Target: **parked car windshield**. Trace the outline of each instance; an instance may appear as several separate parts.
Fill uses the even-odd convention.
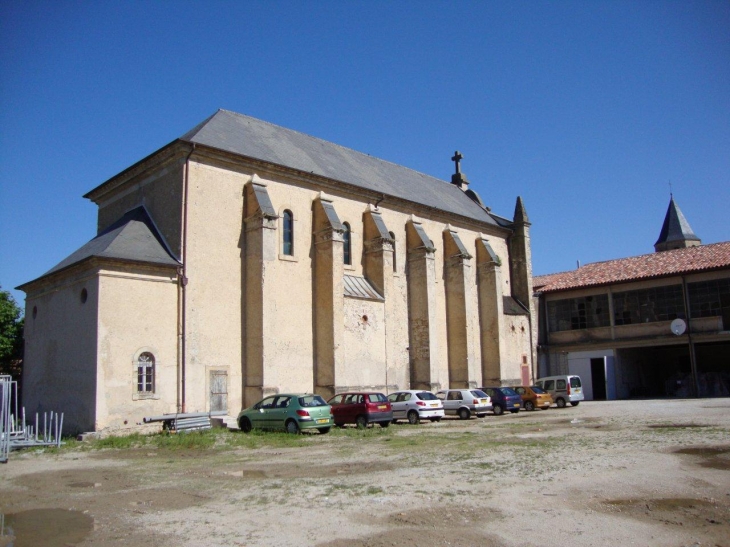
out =
[[[543,389],[538,386],[531,386],[531,388],[536,394],[545,393],[545,392]]]
[[[318,395],[311,395],[307,396],[299,397],[299,403],[301,407],[314,407],[327,406],[327,403]]]
[[[480,390],[472,390],[471,393],[474,397],[483,398],[488,396],[487,394]]]
[[[429,392],[421,392],[417,394],[417,397],[422,400],[436,400],[438,399],[433,393]]]
[[[581,382],[579,377],[575,376],[574,376],[570,378],[570,384],[572,388],[580,388],[581,386]]]
[[[377,393],[373,394],[369,394],[369,399],[371,403],[386,402],[387,402],[387,399],[383,394]]]
[[[512,388],[506,387],[501,387],[503,388],[499,388],[499,389],[504,395],[511,396],[517,396],[518,394]]]

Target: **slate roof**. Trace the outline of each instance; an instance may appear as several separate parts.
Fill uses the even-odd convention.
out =
[[[645,279],[664,277],[726,268],[730,268],[730,241],[712,244],[702,245],[613,260],[587,264],[575,270],[533,277],[533,287],[535,292],[546,293],[566,290],[629,282]]]
[[[390,162],[314,137],[251,117],[225,110],[219,111],[182,136],[179,140],[202,145],[332,179],[387,196],[392,196],[477,220],[495,226],[500,225],[488,212],[473,201],[458,187],[450,183]]]
[[[688,222],[671,196],[668,208],[659,237],[654,247],[658,250],[664,244],[678,241],[700,241],[699,237],[695,235]]]
[[[343,282],[344,295],[349,297],[373,300],[384,301],[384,299],[370,283],[363,277],[356,276],[345,274]]]
[[[44,274],[39,279],[60,271],[85,260],[94,257],[149,263],[161,265],[177,266],[181,263],[173,257],[144,207],[140,206],[126,213],[116,222]]]
[[[529,311],[524,308],[517,300],[510,296],[503,296],[503,313],[506,315],[529,315]]]

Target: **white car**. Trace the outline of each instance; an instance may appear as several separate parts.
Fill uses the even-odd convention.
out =
[[[437,392],[436,396],[442,400],[445,413],[449,415],[457,415],[462,419],[469,419],[472,414],[476,414],[477,417],[485,417],[487,411],[493,410],[490,397],[485,393],[477,389],[449,389]]]
[[[390,394],[388,397],[392,407],[394,424],[398,419],[407,419],[410,424],[415,424],[419,423],[421,419],[427,419],[433,422],[439,422],[444,415],[444,408],[441,400],[432,393],[428,391],[420,390],[405,390]]]

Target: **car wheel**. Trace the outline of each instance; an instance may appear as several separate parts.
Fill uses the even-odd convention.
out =
[[[414,425],[419,423],[419,415],[417,411],[413,410],[409,411],[407,416],[409,424]]]
[[[356,419],[356,425],[359,429],[363,429],[367,427],[368,423],[367,417],[363,415],[358,415]]]
[[[579,402],[580,401],[575,401],[577,402],[571,402],[570,404],[575,407],[576,406],[578,406]]]
[[[504,410],[500,405],[496,405],[496,403],[493,408],[494,415],[498,416],[503,414]]]
[[[429,421],[434,422],[439,422],[441,421],[441,417],[433,417],[429,419],[431,420]]]
[[[379,424],[381,428],[385,428],[389,427],[390,423],[390,421],[382,421],[384,422],[379,422]]]
[[[462,408],[458,410],[458,414],[460,419],[465,420],[469,419],[471,414],[468,408]]]
[[[565,400],[561,398],[559,398],[556,400],[556,404],[558,408],[565,408],[566,404]]]
[[[286,432],[290,434],[295,434],[299,433],[299,427],[295,420],[288,420],[285,425]]]
[[[318,431],[322,434],[326,434],[330,432],[331,427],[324,427],[322,428],[318,428]]]
[[[245,417],[242,417],[239,423],[239,427],[241,431],[245,433],[249,433],[252,429],[252,425],[249,419]]]
[[[526,411],[533,411],[535,408],[535,406],[533,402],[531,401],[527,401],[524,403],[524,407]]]

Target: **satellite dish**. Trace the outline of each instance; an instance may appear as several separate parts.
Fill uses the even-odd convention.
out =
[[[686,330],[686,324],[684,320],[679,317],[671,322],[670,328],[673,333],[678,336],[683,334]]]

